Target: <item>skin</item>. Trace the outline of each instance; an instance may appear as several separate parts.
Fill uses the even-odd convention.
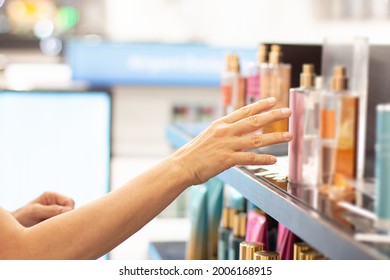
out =
[[[90,203],[71,211],[74,204],[67,198],[54,196],[51,201],[40,198],[23,208],[11,213],[0,208],[0,259],[96,259],[108,252],[135,233],[157,215],[189,186],[203,183],[223,171],[236,165],[260,165],[273,164],[277,161],[274,156],[249,152],[247,150],[289,141],[293,138],[290,133],[251,134],[267,124],[288,118],[291,113],[289,109],[272,109],[276,102],[273,97],[244,107],[213,122],[206,130],[173,154],[145,172],[134,178],[118,189]],[[43,206],[51,206],[59,210],[46,215],[40,215],[35,212]]]

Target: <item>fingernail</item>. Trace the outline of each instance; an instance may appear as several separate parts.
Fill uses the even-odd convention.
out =
[[[283,108],[282,110],[281,108],[281,113],[285,115],[287,115],[291,113],[291,110],[288,108]]]
[[[275,104],[276,102],[276,98],[274,97],[269,97],[271,98],[267,98],[267,102],[270,104]]]
[[[288,139],[292,137],[292,134],[288,132],[284,132],[282,135],[284,139],[285,138]]]
[[[270,158],[269,159],[272,164],[276,163],[277,162],[277,158],[274,156],[270,156]]]

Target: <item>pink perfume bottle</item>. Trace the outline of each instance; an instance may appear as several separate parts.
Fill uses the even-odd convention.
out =
[[[310,64],[304,64],[300,79],[300,87],[290,89],[290,106],[292,113],[289,124],[289,130],[293,135],[293,139],[289,144],[289,182],[300,185],[316,185],[318,181],[319,155],[319,113],[320,91],[314,87],[315,76],[314,71],[314,65]]]

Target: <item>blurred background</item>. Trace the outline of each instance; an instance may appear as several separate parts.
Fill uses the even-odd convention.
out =
[[[390,4],[388,0],[202,0],[56,0],[0,0],[0,87],[3,96],[0,100],[0,108],[19,106],[17,102],[12,101],[15,91],[58,94],[67,92],[76,93],[106,94],[110,97],[101,101],[91,100],[99,108],[104,108],[100,114],[89,108],[97,117],[85,120],[85,127],[97,127],[94,121],[99,120],[106,125],[83,137],[84,141],[75,144],[75,157],[81,154],[84,146],[95,141],[92,135],[109,135],[107,141],[96,145],[96,150],[103,154],[97,158],[86,156],[86,165],[93,161],[102,162],[96,170],[90,170],[88,179],[82,174],[77,175],[82,185],[68,181],[64,190],[72,197],[79,197],[80,188],[91,189],[80,196],[78,206],[119,186],[171,153],[172,149],[165,139],[165,129],[168,124],[193,121],[208,123],[218,115],[219,93],[219,75],[223,64],[222,55],[231,49],[254,54],[259,43],[271,43],[320,46],[326,37],[347,37],[360,36],[367,37],[371,45],[386,46],[390,44]],[[183,195],[143,229],[110,253],[111,259],[146,259],[149,241],[187,240],[190,229],[187,214],[187,193]],[[25,180],[0,179],[2,192],[0,204],[13,207],[26,201],[18,199],[23,189],[21,185]],[[10,158],[19,159],[19,154],[26,155],[25,150],[8,139],[0,143],[7,149],[14,145],[13,154],[1,163],[0,175],[11,172]],[[85,109],[72,107],[55,116],[60,119],[87,114]],[[68,169],[77,160],[70,157],[60,168],[71,178],[78,168]],[[36,185],[45,190],[51,189],[60,184],[58,180],[41,184],[35,175]],[[14,115],[0,112],[0,123],[13,123]],[[34,161],[34,167],[49,163],[56,165],[55,158],[42,158],[40,162]],[[103,186],[87,180],[96,176],[96,172],[102,172]],[[26,121],[31,113],[25,109],[25,119],[19,121],[28,126],[33,125]],[[16,131],[12,136],[27,139]],[[38,139],[34,142],[36,146],[45,145]],[[12,198],[9,192],[16,192],[17,198]],[[79,133],[84,129],[78,128],[73,133]],[[42,120],[55,113],[49,112]],[[47,125],[52,127],[57,125],[52,123]],[[18,170],[19,165],[11,165]]]

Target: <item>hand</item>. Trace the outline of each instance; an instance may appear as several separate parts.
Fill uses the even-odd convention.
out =
[[[286,108],[269,110],[275,106],[276,102],[275,98],[264,99],[235,111],[230,114],[215,121],[205,130],[195,138],[173,154],[170,158],[174,164],[177,164],[183,168],[183,175],[189,176],[189,183],[195,185],[203,183],[225,170],[236,165],[267,165],[276,163],[276,157],[264,154],[257,154],[248,150],[289,141],[293,138],[290,132],[261,134],[251,134],[264,126],[274,122],[286,119],[291,115],[290,109]]]
[[[74,207],[74,201],[67,197],[57,193],[51,192],[45,192],[37,198],[29,203],[25,206],[11,213],[18,221],[21,224],[26,227],[30,227],[54,216],[64,213],[73,209]]]

